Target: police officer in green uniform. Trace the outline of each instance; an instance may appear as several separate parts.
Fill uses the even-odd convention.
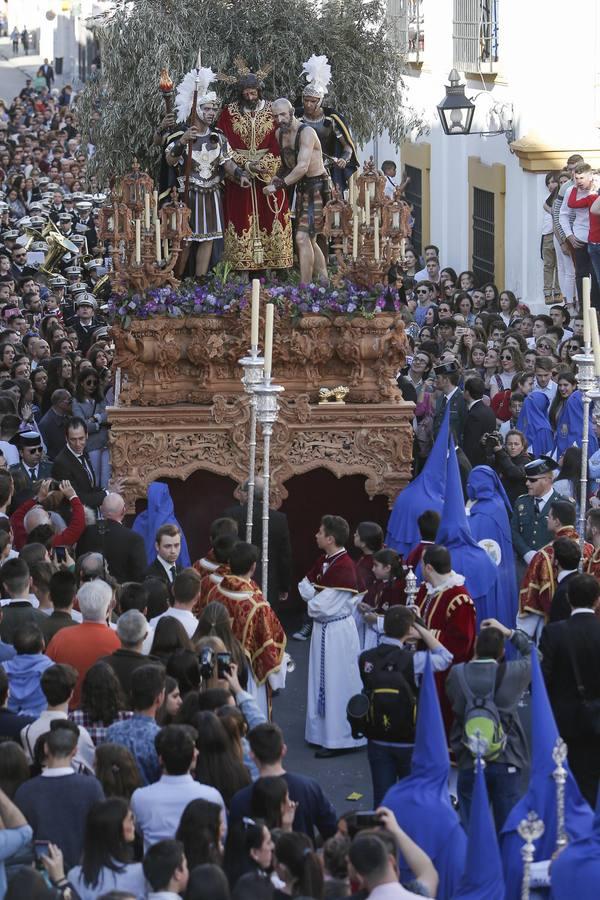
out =
[[[463,393],[458,386],[460,378],[460,367],[457,361],[450,361],[434,367],[433,371],[436,377],[435,387],[440,393],[436,405],[433,421],[434,437],[439,433],[446,406],[450,405],[450,419],[449,423],[451,432],[457,445],[462,446],[463,433],[465,421],[467,414],[467,408]]]
[[[524,466],[527,489],[527,494],[520,495],[515,502],[511,523],[513,547],[516,555],[517,577],[520,585],[525,569],[537,551],[554,539],[547,526],[547,517],[552,501],[563,499],[553,488],[553,472],[560,467],[551,457],[543,456],[532,461]]]

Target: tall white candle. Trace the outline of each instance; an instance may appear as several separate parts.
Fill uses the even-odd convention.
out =
[[[379,261],[380,257],[380,246],[379,221],[379,217],[378,213],[375,213],[374,218],[374,251],[375,261]]]
[[[392,216],[392,220],[393,226],[395,229],[399,228],[399,223],[400,215],[398,212],[394,212]]]
[[[171,218],[171,229],[176,232],[177,226],[177,215],[176,213],[172,213]]]
[[[141,261],[141,220],[136,218],[135,223],[135,261],[136,265],[140,265]]]
[[[259,333],[260,294],[260,280],[256,278],[252,280],[252,294],[251,317],[251,347],[258,347]]]
[[[161,252],[161,234],[160,221],[157,217],[155,220],[155,245],[156,259],[157,263],[161,263],[162,259]]]
[[[590,313],[591,305],[590,301],[591,291],[591,276],[585,276],[582,280],[583,313],[584,337],[584,347],[590,347]]]
[[[145,192],[144,197],[144,211],[145,219],[144,226],[148,231],[150,228],[150,196],[148,192]]]
[[[153,216],[155,220],[158,218],[158,191],[154,189],[153,194]]]
[[[350,177],[349,184],[349,202],[352,207],[355,203],[355,178],[354,174]]]
[[[265,379],[270,379],[272,371],[273,334],[274,316],[274,304],[266,303],[265,328],[264,357],[264,373]]]
[[[589,316],[591,335],[591,342],[593,351],[595,376],[600,376],[600,334],[596,310],[592,307],[589,312]]]
[[[353,259],[356,260],[358,255],[358,232],[359,224],[358,215],[355,214],[353,217]]]
[[[365,214],[367,225],[370,225],[370,194],[368,190],[365,190]]]
[[[167,238],[165,237],[163,240],[163,256],[166,262],[168,260],[170,255],[169,250],[169,243]]]

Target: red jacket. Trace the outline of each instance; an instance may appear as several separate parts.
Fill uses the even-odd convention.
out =
[[[52,536],[52,547],[73,545],[78,541],[85,528],[85,517],[83,505],[77,496],[70,501],[72,514],[70,523],[65,530]],[[25,544],[27,539],[27,533],[24,526],[24,519],[27,512],[38,504],[34,498],[24,502],[12,515],[10,519],[14,537],[14,547],[20,551]]]

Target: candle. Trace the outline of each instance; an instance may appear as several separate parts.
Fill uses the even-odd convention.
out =
[[[171,217],[171,227],[173,231],[176,231],[177,227],[177,217],[176,213],[173,213]]]
[[[367,224],[370,225],[370,193],[367,189],[365,192],[365,216]]]
[[[584,337],[584,345],[587,349],[590,345],[590,314],[591,276],[585,276],[582,280],[583,313]]]
[[[150,230],[150,196],[148,192],[145,192],[144,197],[144,225],[145,229]]]
[[[135,264],[140,266],[141,260],[141,220],[136,218],[135,223]]]
[[[160,221],[157,217],[155,220],[155,245],[156,259],[157,263],[161,263],[162,259],[161,250],[161,234]]]
[[[165,237],[163,240],[163,256],[166,262],[168,260],[170,255],[169,250],[169,243],[167,238]]]
[[[349,202],[352,207],[355,203],[355,182],[354,175],[352,175],[349,180]]]
[[[158,218],[158,191],[154,189],[153,194],[153,216],[155,220]]]
[[[368,192],[370,200],[375,198],[375,186],[374,182],[369,182],[368,187]]]
[[[595,375],[600,378],[600,334],[596,310],[593,307],[589,312],[589,317],[591,333],[591,341],[593,350]]]
[[[375,261],[379,261],[380,257],[379,227],[379,217],[378,213],[375,213],[374,220],[374,251]]]
[[[334,221],[334,227],[339,229],[340,225],[340,213],[336,210],[333,217]]]
[[[258,347],[259,333],[260,292],[260,280],[256,278],[252,280],[252,294],[251,317],[251,347]]]
[[[353,259],[356,260],[358,255],[358,233],[359,223],[358,216],[354,214],[353,219]]]
[[[273,336],[274,312],[274,303],[266,303],[265,330],[264,353],[264,376],[267,381],[271,378],[272,366]]]
[[[364,207],[361,211],[361,218],[362,224],[365,224],[366,222],[366,213]]]
[[[394,212],[392,217],[393,223],[393,228],[397,229],[398,227],[399,229],[399,219],[400,215],[399,212]]]

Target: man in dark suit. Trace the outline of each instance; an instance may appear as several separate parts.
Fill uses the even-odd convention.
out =
[[[36,625],[41,631],[45,623],[46,615],[34,607],[30,598],[31,582],[29,569],[25,561],[19,558],[15,558],[7,561],[2,568],[1,576],[3,597],[10,598],[10,602],[2,607],[2,618],[0,624],[0,638],[3,642],[12,644],[15,632],[23,626]]]
[[[125,513],[125,502],[118,493],[108,493],[101,504],[100,511],[103,518],[86,528],[77,544],[78,555],[93,551],[100,553],[105,557],[111,575],[120,583],[131,581],[138,582],[144,580],[147,564],[143,537],[122,524]]]
[[[52,477],[60,481],[69,480],[83,504],[93,509],[99,508],[108,492],[97,486],[93,469],[89,457],[86,452],[87,436],[87,425],[83,419],[75,417],[68,420],[66,428],[66,446],[56,457],[52,466]]]
[[[600,586],[595,578],[589,575],[578,575],[569,582],[569,597],[572,613],[568,621],[550,623],[543,630],[540,641],[543,674],[560,735],[567,744],[569,765],[584,797],[594,809],[600,777],[600,724],[596,727],[592,716],[588,712],[585,704],[591,701],[600,704],[600,620],[596,617],[600,606]]]
[[[572,608],[569,599],[569,589],[571,582],[578,574],[578,568],[581,556],[579,545],[569,538],[561,537],[553,542],[554,559],[557,565],[557,586],[551,602],[549,621],[552,622],[565,620],[570,618]]]
[[[19,451],[20,462],[10,467],[11,473],[22,472],[26,477],[31,488],[36,481],[47,479],[51,477],[52,463],[43,459],[43,448],[41,436],[37,431],[18,432],[9,443],[16,445]]]
[[[43,77],[46,79],[46,83],[49,91],[50,91],[55,78],[54,70],[47,57],[41,67]]]
[[[482,401],[486,388],[484,382],[478,375],[467,379],[464,388],[464,397],[468,410],[464,425],[462,449],[473,467],[486,464],[486,451],[481,442],[483,435],[496,430],[496,416],[493,410]]]
[[[460,376],[460,367],[457,361],[451,361],[434,367],[434,373],[436,377],[436,388],[440,393],[436,405],[433,422],[434,436],[438,434],[443,419],[446,406],[450,405],[450,429],[457,446],[462,446],[463,433],[467,410],[463,393],[458,387]]]
[[[287,598],[291,577],[291,544],[288,524],[286,515],[280,511],[269,509],[269,530],[268,601],[272,607]],[[257,547],[259,554],[254,579],[260,586],[262,578],[262,506],[264,483],[263,478],[258,475],[255,479],[253,513],[253,525],[251,542]],[[238,524],[238,534],[241,540],[246,540],[246,524],[248,507],[247,498],[248,482],[245,481],[241,491],[242,503],[228,508],[223,514],[224,517],[234,519]]]
[[[71,414],[71,408],[72,398],[70,392],[64,389],[57,389],[51,395],[51,406],[39,422],[40,431],[44,438],[49,459],[54,460],[66,444],[65,430],[66,424]]]
[[[159,528],[156,534],[155,546],[157,557],[150,566],[146,569],[145,578],[159,578],[168,586],[171,602],[173,597],[173,583],[176,575],[181,571],[182,567],[178,561],[181,551],[181,534],[176,525],[166,524]]]

